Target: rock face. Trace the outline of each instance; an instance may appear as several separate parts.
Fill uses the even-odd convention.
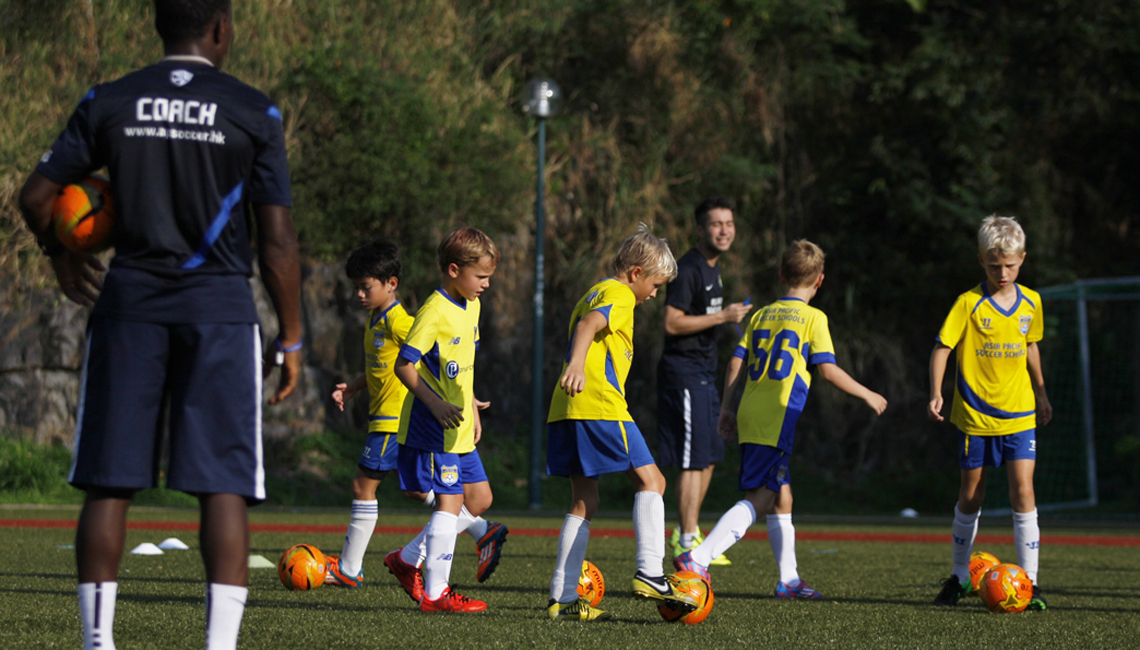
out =
[[[89,311],[65,299],[59,291],[51,288],[22,295],[19,307],[9,305],[0,310],[0,431],[43,443],[56,439],[70,443],[74,435],[79,380],[85,352],[85,329]],[[367,414],[367,399],[354,400],[353,409],[343,414],[330,404],[331,387],[362,367],[361,343],[366,316],[351,300],[351,283],[343,277],[340,265],[322,265],[305,268],[302,303],[305,330],[304,369],[297,392],[282,405],[264,408],[264,433],[269,438],[299,435],[326,427],[341,428],[363,427]],[[251,281],[267,346],[277,330],[275,314],[259,280]],[[267,396],[276,389],[276,372],[264,383]]]

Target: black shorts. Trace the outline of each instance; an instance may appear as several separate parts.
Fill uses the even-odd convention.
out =
[[[720,409],[720,399],[714,383],[709,381],[686,388],[658,388],[658,457],[660,466],[699,470],[724,460],[725,449],[723,440],[716,432]]]
[[[262,390],[260,333],[255,323],[160,324],[95,317],[88,324],[86,357],[82,373],[72,467],[68,481],[78,488],[144,489],[156,486],[161,454],[164,404],[169,410],[169,463],[166,487],[190,493],[228,493],[242,495],[252,502],[265,499],[261,418]]]

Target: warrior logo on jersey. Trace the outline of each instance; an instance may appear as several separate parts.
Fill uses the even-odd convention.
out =
[[[445,370],[446,370],[446,374],[449,379],[455,379],[460,372],[459,365],[456,361],[452,360],[447,363]]]
[[[190,82],[194,75],[190,71],[179,69],[171,72],[170,76],[170,80],[173,85],[180,87],[184,86]]]
[[[1020,332],[1024,335],[1028,333],[1029,329],[1032,319],[1032,315],[1021,315],[1019,323],[1020,327],[1019,328]]]
[[[458,465],[451,466],[440,466],[440,479],[443,484],[447,486],[455,485],[459,481]]]
[[[384,347],[386,341],[385,337],[384,332],[380,331],[374,333],[373,341],[372,343],[374,347],[378,349]]]

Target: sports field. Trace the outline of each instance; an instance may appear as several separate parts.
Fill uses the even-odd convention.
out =
[[[251,569],[251,593],[239,643],[243,649],[326,648],[677,648],[1140,648],[1140,530],[1051,528],[1043,519],[1042,584],[1051,609],[1043,613],[992,615],[972,596],[954,609],[937,609],[929,604],[949,570],[948,525],[898,525],[797,523],[800,574],[828,598],[817,602],[779,602],[770,597],[777,577],[768,543],[754,533],[729,551],[734,567],[713,567],[714,608],[707,622],[694,626],[664,624],[651,604],[628,597],[628,582],[634,571],[632,529],[626,519],[596,519],[588,557],[604,571],[608,590],[601,606],[614,612],[619,620],[605,623],[551,622],[544,611],[560,519],[551,517],[502,517],[512,529],[499,570],[485,585],[476,583],[474,545],[466,535],[458,541],[453,583],[462,593],[488,601],[489,612],[473,615],[426,615],[417,610],[382,564],[383,554],[402,543],[426,520],[427,512],[383,513],[365,561],[366,585],[358,591],[325,587],[311,593],[284,590],[274,569]],[[0,537],[9,559],[0,591],[0,648],[76,648],[82,644],[73,580],[73,508],[0,509]],[[133,509],[127,548],[176,536],[192,548],[156,556],[125,555],[121,568],[115,635],[118,648],[200,648],[204,640],[203,571],[197,548],[194,510]],[[291,513],[253,510],[251,517],[253,552],[275,562],[282,549],[306,541],[334,553],[340,550],[347,513]],[[1008,519],[984,519],[976,548],[1014,561]]]

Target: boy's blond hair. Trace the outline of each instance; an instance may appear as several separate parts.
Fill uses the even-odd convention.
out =
[[[984,219],[978,233],[979,254],[984,255],[991,251],[997,251],[1004,255],[1012,255],[1025,252],[1026,237],[1022,228],[1015,217],[992,215]]]
[[[671,281],[677,276],[677,263],[666,241],[651,234],[645,224],[640,224],[638,232],[623,240],[613,261],[612,266],[615,276],[619,276],[636,266],[641,267],[644,274],[649,276],[660,275]]]
[[[492,261],[492,267],[497,266],[500,259],[500,253],[491,238],[477,228],[471,227],[464,227],[454,230],[441,241],[438,248],[438,261],[442,272],[447,273],[450,265],[454,263],[460,268],[476,264],[484,257],[490,257]]]
[[[784,282],[791,288],[798,288],[812,285],[824,269],[825,254],[819,246],[805,239],[801,239],[792,242],[782,255],[780,271]]]

